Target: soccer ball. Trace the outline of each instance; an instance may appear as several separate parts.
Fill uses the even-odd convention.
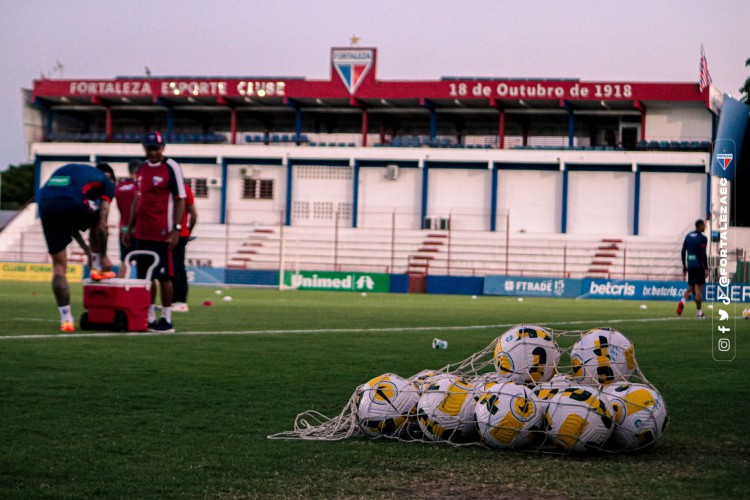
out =
[[[498,338],[494,352],[494,364],[503,381],[511,381],[522,384],[548,381],[555,373],[560,357],[560,351],[550,332],[539,326],[522,324],[509,329]]]
[[[593,329],[583,335],[573,346],[570,353],[574,378],[577,382],[589,385],[606,385],[614,382],[627,381],[635,371],[636,365],[633,345],[623,334],[618,331],[609,328]]]
[[[473,436],[475,429],[474,407],[475,403],[473,388],[471,384],[453,375],[444,375],[433,379],[419,400],[417,407],[417,417],[420,428],[426,437],[435,441],[447,440],[461,442],[469,441]]]
[[[746,320],[750,319],[750,309],[746,308],[747,309],[743,309],[742,316],[744,317],[742,318]]]
[[[356,393],[355,400],[357,411],[357,418],[360,428],[369,436],[374,437],[395,435],[403,428],[409,417],[413,416],[419,397],[418,389],[407,380],[393,373],[387,373],[369,381],[358,388]]]
[[[426,389],[429,386],[430,380],[442,374],[440,372],[433,370],[427,369],[419,372],[408,379],[408,381],[415,385],[418,388],[420,396]]]
[[[601,448],[610,436],[615,426],[612,407],[606,397],[602,397],[598,390],[584,386],[572,386],[562,390],[549,401],[545,414],[545,428],[548,437],[553,444],[568,452],[581,452],[589,448]]]
[[[564,389],[576,384],[568,374],[557,373],[550,381],[538,384],[533,390],[534,395],[538,398],[540,407],[542,413],[546,412],[550,400]]]
[[[496,371],[492,373],[486,373],[478,376],[471,381],[474,391],[476,397],[478,397],[489,390],[492,386],[499,384],[504,383],[500,376]]]
[[[610,401],[614,411],[615,428],[610,443],[619,451],[652,447],[662,438],[668,422],[668,414],[666,405],[661,395],[655,388],[642,384],[620,383],[622,384],[611,384],[602,391],[603,395]]]
[[[475,406],[477,425],[481,440],[493,447],[500,448],[517,448],[529,444],[534,436],[533,431],[541,422],[543,418],[543,413],[536,397],[530,388],[511,382],[507,382],[500,384],[495,384],[480,396]]]

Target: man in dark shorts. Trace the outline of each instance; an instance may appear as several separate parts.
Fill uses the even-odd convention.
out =
[[[79,242],[88,257],[92,280],[111,278],[116,275],[111,271],[111,263],[106,255],[108,231],[107,222],[110,203],[114,195],[114,172],[108,164],[102,163],[95,168],[84,164],[67,164],[56,170],[37,194],[38,209],[49,254],[51,255],[53,267],[52,287],[61,317],[61,332],[68,333],[76,331],[70,304],[70,290],[66,275],[67,269],[67,256],[66,249],[73,239]],[[89,247],[85,243],[78,231],[89,230]]]
[[[185,263],[186,251],[186,245],[190,241],[192,231],[197,223],[198,217],[194,196],[189,184],[185,184],[186,195],[185,206],[185,210],[181,224],[182,224],[179,240],[173,251],[175,274],[173,281],[174,285],[174,300],[172,310],[174,312],[189,312],[189,307],[187,301],[189,286]]]
[[[115,190],[115,197],[120,214],[119,229],[119,235],[124,234],[127,230],[130,217],[130,213],[135,195],[136,189],[136,174],[142,163],[140,160],[132,159],[128,164],[128,169],[129,177],[124,179],[117,183]],[[120,259],[121,263],[120,270],[117,277],[124,278],[126,269],[125,262],[125,257],[130,251],[134,250],[133,245],[125,246],[121,238],[119,238],[120,250]]]
[[[705,222],[700,219],[695,222],[695,231],[688,234],[685,238],[681,252],[681,258],[683,266],[683,273],[687,274],[688,288],[685,292],[677,307],[677,314],[681,316],[685,302],[694,292],[697,311],[696,318],[704,318],[705,316],[701,309],[702,305],[702,293],[708,271],[708,266],[706,250],[708,241],[706,236],[702,233],[705,231]]]
[[[136,250],[150,250],[156,253],[160,260],[153,277],[160,284],[162,306],[161,317],[157,322],[155,310],[156,286],[152,286],[152,301],[148,315],[149,332],[175,332],[171,317],[172,312],[174,267],[173,262],[173,248],[177,245],[182,227],[181,222],[185,208],[185,200],[186,196],[182,172],[178,163],[163,156],[165,145],[163,137],[159,132],[150,132],[144,137],[143,144],[147,159],[139,168],[136,180],[137,190],[134,198],[127,230],[123,235],[123,244],[130,245],[134,237]],[[150,257],[138,256],[137,263],[139,278],[143,279],[150,263]]]

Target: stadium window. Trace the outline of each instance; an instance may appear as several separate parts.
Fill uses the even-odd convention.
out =
[[[273,199],[274,184],[274,180],[270,179],[263,179],[243,178],[243,190],[242,199]]]
[[[195,198],[208,198],[208,182],[206,178],[185,178],[184,181],[187,185],[188,184],[193,192]]]

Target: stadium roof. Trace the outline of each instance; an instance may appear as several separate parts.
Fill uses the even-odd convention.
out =
[[[525,111],[557,109],[578,110],[639,110],[653,102],[702,103],[709,107],[709,92],[700,90],[697,82],[582,81],[577,79],[548,79],[445,77],[439,80],[423,81],[383,81],[376,78],[377,52],[375,48],[331,48],[331,77],[327,80],[311,80],[295,77],[120,77],[113,79],[54,80],[50,79],[34,80],[31,100],[39,105],[74,107],[105,106],[210,106],[259,109],[284,107],[345,110],[368,109],[383,111],[422,108],[472,112],[496,109]]]

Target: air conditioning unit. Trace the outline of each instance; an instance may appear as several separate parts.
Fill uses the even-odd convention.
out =
[[[399,166],[396,164],[387,164],[386,169],[385,178],[389,180],[397,180],[399,175]]]
[[[422,229],[433,230],[450,230],[450,220],[448,217],[436,216],[426,216],[423,221]]]
[[[223,187],[222,186],[222,182],[221,178],[211,178],[209,179],[208,180],[208,187],[219,188]]]

